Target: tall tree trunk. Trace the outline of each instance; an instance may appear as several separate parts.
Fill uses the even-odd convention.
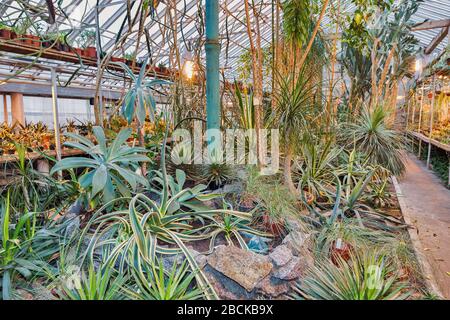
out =
[[[262,147],[260,132],[259,132],[262,127],[262,112],[263,98],[262,77],[261,52],[260,41],[260,37],[258,37],[259,27],[259,21],[257,16],[255,13],[255,8],[253,8],[253,13],[255,20],[255,27],[258,31],[257,30],[257,35],[256,44],[255,44],[251,27],[250,10],[248,0],[244,0],[245,7],[246,23],[247,31],[249,38],[252,61],[253,70],[252,74],[253,78],[253,82],[255,115],[255,126],[257,137],[257,141],[258,165],[261,165],[262,156],[263,156],[261,151]]]
[[[371,109],[373,109],[378,100],[377,96],[378,92],[377,85],[377,68],[378,70],[377,55],[378,45],[380,41],[379,38],[375,38],[371,54],[371,76],[372,90],[370,104]]]

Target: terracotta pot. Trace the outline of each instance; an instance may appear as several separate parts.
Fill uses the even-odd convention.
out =
[[[3,29],[1,30],[0,31],[0,37],[5,39],[9,39],[7,40],[11,39],[11,30]]]
[[[56,48],[56,46],[54,46],[54,43],[56,43],[52,40],[42,40],[42,47],[47,48],[52,48],[50,47]]]
[[[40,48],[41,46],[41,40],[39,36],[32,35],[28,36],[32,39],[32,45],[35,47]]]
[[[428,97],[430,100],[433,96],[433,93],[428,93]]]
[[[81,57],[83,56],[83,50],[80,48],[73,48],[73,50],[75,53],[77,55]]]
[[[91,58],[97,58],[97,52],[95,47],[88,47],[84,49],[84,53],[86,57]]]
[[[113,62],[117,62],[126,63],[125,59],[123,58],[115,57],[111,57],[111,61]]]
[[[27,44],[25,45],[33,46],[34,41],[31,35],[20,35],[19,38],[21,39],[22,43]]]
[[[275,236],[280,236],[284,233],[285,229],[285,227],[282,223],[278,222],[272,222],[268,216],[269,215],[263,215],[263,223],[265,227],[269,232]]]
[[[345,261],[349,260],[350,259],[350,255],[352,248],[352,246],[348,243],[342,240],[343,239],[338,239],[337,241],[333,241],[331,251],[331,256],[332,262],[336,265],[338,265],[338,257],[339,257]]]

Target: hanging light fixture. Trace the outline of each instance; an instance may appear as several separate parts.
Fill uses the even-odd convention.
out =
[[[187,79],[192,79],[194,75],[194,61],[192,51],[192,47],[190,43],[191,42],[188,42],[185,47],[182,54],[181,58],[182,66],[182,72]]]
[[[415,66],[415,70],[418,74],[419,73],[422,71],[422,62],[421,58],[417,57],[416,56]]]

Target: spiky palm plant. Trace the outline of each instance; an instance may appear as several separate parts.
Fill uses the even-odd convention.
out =
[[[402,151],[403,145],[401,137],[397,131],[389,128],[386,123],[387,114],[381,105],[371,111],[365,108],[362,113],[354,123],[344,123],[341,132],[341,136],[346,144],[350,146],[354,145],[357,150],[363,153],[370,163],[380,165],[389,170],[394,174],[401,174],[405,168]]]

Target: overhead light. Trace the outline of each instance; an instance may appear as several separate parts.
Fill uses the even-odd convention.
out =
[[[415,67],[415,71],[417,72],[421,72],[422,68],[422,60],[420,58],[416,58]]]
[[[191,79],[193,78],[194,70],[194,62],[190,60],[186,60],[184,63],[183,68],[183,74],[187,77],[185,78]]]
[[[182,67],[182,72],[186,78],[191,79],[193,78],[194,72],[194,61],[192,53],[192,47],[190,43],[188,43],[186,47],[184,49],[181,57]]]

